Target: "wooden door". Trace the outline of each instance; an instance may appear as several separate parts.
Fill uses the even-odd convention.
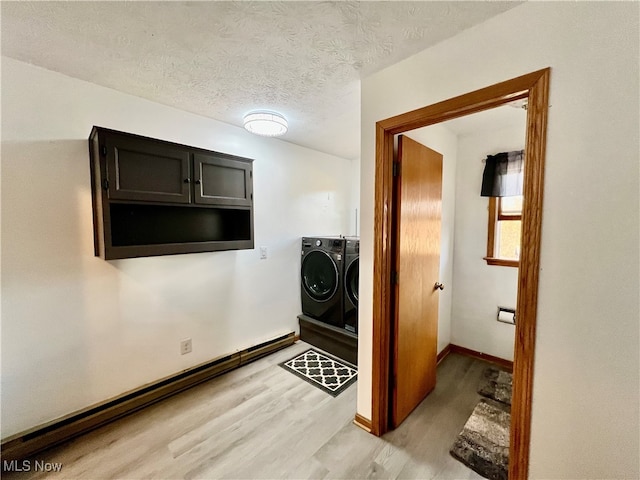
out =
[[[442,172],[442,155],[401,134],[398,145],[398,173],[396,177],[395,246],[395,270],[397,274],[394,295],[395,310],[392,367],[395,380],[392,389],[391,421],[394,428],[398,426],[425,397],[435,388],[437,356],[438,290],[434,285],[439,282]]]

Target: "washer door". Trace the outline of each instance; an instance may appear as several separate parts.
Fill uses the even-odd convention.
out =
[[[339,281],[338,269],[335,262],[326,252],[315,250],[304,257],[302,264],[302,281],[303,287],[309,296],[315,300],[321,302],[331,299],[337,290]]]
[[[345,290],[349,299],[353,304],[354,306],[358,307],[358,297],[359,275],[359,258],[357,258],[350,263],[347,269],[345,277]]]

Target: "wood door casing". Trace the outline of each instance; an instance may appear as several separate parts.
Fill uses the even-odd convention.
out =
[[[394,290],[395,302],[394,334],[395,352],[393,363],[394,381],[391,422],[395,429],[435,387],[437,358],[438,292],[433,286],[439,281],[443,155],[407,137],[400,135],[398,141],[398,160],[400,173],[396,182],[396,232],[395,265],[398,280]]]
[[[531,434],[531,404],[533,385],[541,231],[545,154],[551,68],[546,68],[376,122],[375,202],[374,219],[372,348],[371,434],[382,436],[389,429],[390,375],[392,310],[392,216],[394,209],[392,190],[393,143],[395,135],[500,106],[517,99],[528,98],[526,143],[527,161],[525,166],[521,256],[518,272],[518,304],[519,320],[516,325],[510,446],[509,479],[516,480],[528,478],[529,460],[529,446]]]

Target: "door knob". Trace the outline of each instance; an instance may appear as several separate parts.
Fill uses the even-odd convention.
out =
[[[434,290],[438,290],[436,289],[442,290],[444,289],[444,285],[438,282],[436,282],[434,286]]]

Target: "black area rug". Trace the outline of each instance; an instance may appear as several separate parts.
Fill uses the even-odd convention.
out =
[[[483,399],[476,406],[450,450],[451,455],[485,478],[493,480],[508,480],[510,417],[507,407],[494,402],[490,402]]]
[[[283,368],[333,396],[337,396],[357,380],[357,368],[349,363],[314,349],[310,349],[290,359],[279,364]]]
[[[512,374],[491,366],[486,368],[483,374],[485,381],[478,391],[479,394],[486,397],[510,406],[511,405],[512,389]]]

